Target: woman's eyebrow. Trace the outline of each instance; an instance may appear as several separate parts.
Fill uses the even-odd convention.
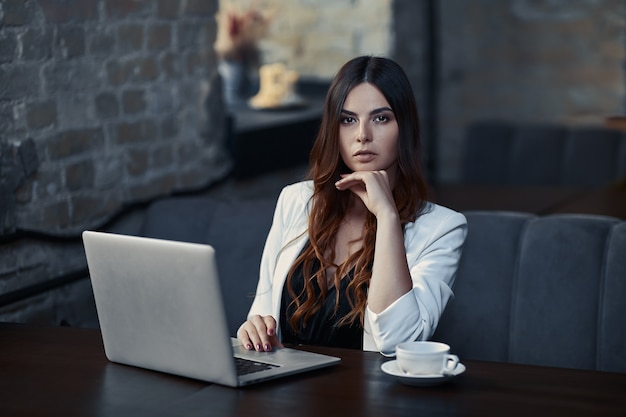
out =
[[[370,115],[380,114],[381,113],[386,112],[388,111],[393,113],[393,110],[389,107],[380,107],[382,108],[374,109],[374,110],[370,112]]]
[[[388,111],[393,113],[393,110],[389,107],[382,107],[373,110],[368,114],[370,115],[374,115],[382,113]],[[341,113],[344,114],[351,116],[355,116],[358,114],[356,113],[342,108]]]

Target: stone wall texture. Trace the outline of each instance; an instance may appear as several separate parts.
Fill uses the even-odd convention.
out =
[[[4,227],[67,233],[101,222],[125,204],[208,183],[217,176],[209,168],[222,164],[220,106],[211,109],[211,73],[216,64],[211,45],[215,36],[215,1],[187,0],[183,2],[134,0],[2,0],[0,8],[0,107],[3,168],[9,168],[12,158],[26,178],[3,175],[16,191],[14,220],[5,216]]]
[[[82,230],[100,227],[125,208],[157,197],[204,187],[226,176],[232,163],[225,149],[226,120],[213,45],[216,32],[215,14],[218,8],[218,0],[0,0],[0,296],[6,296],[84,267],[84,255],[79,238]],[[26,309],[11,304],[0,312],[3,318],[18,321],[44,321],[44,311],[55,316],[52,321],[64,321],[64,313],[50,313],[56,305],[63,308],[69,298],[67,289],[39,297]],[[76,291],[85,291],[85,284],[81,283]]]

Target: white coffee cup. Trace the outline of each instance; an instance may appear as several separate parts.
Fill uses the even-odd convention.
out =
[[[445,343],[429,341],[403,342],[396,347],[396,356],[398,368],[403,372],[410,375],[446,375],[453,374],[459,362],[458,356],[449,353],[451,347]]]

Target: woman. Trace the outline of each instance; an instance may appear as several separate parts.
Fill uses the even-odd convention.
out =
[[[393,60],[366,56],[353,59],[344,65],[331,83],[325,102],[321,126],[310,155],[310,180],[285,187],[280,195],[262,258],[257,292],[247,320],[238,330],[237,336],[245,348],[267,351],[284,343],[316,344],[378,351],[385,355],[394,355],[396,344],[409,340],[428,339],[434,331],[449,298],[466,232],[466,220],[462,214],[425,201],[427,189],[422,173],[417,109],[410,84],[403,70]]]

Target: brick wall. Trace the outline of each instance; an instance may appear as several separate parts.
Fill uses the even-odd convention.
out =
[[[83,229],[99,227],[129,205],[172,193],[204,187],[224,177],[231,167],[224,145],[226,127],[219,78],[215,79],[216,61],[212,48],[216,31],[214,18],[218,0],[0,0],[0,296],[37,284],[84,266],[81,243],[75,239]],[[20,321],[18,306],[11,306],[4,316]],[[35,306],[29,314],[36,318],[44,308]],[[54,302],[54,296],[48,296],[42,303]]]

